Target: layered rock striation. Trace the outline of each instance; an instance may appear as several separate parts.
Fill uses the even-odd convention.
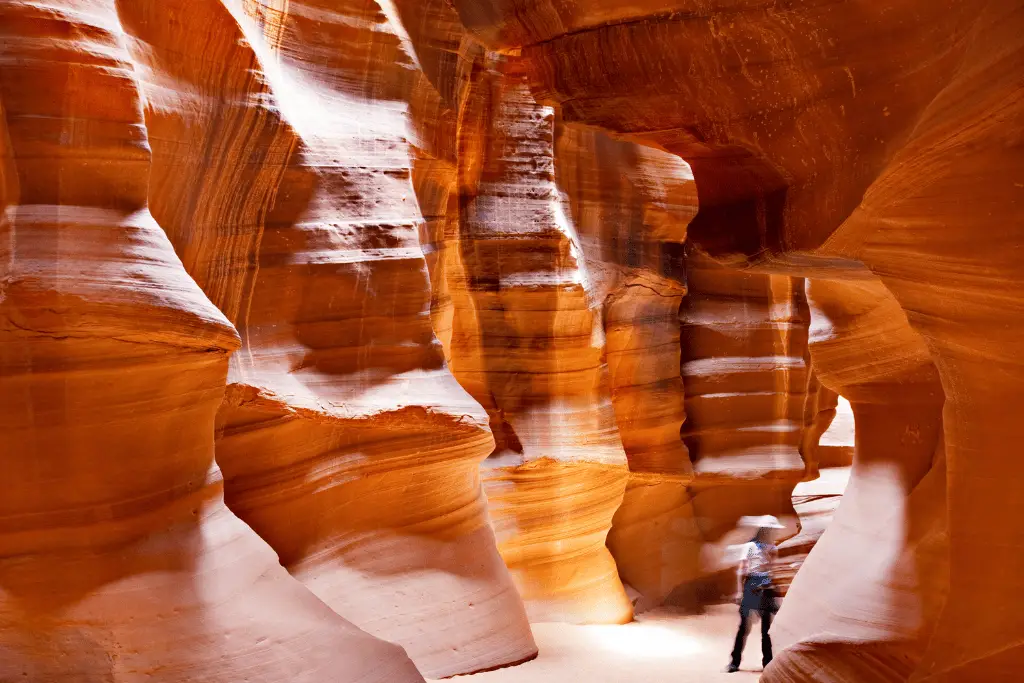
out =
[[[527,618],[618,623],[632,613],[623,580],[648,604],[704,600],[702,556],[742,514],[792,514],[791,488],[833,462],[817,444],[841,393],[857,415],[853,468],[843,504],[796,576],[773,634],[787,649],[765,673],[765,681],[1009,681],[1024,662],[1024,628],[1005,599],[1020,587],[1018,501],[1003,492],[1024,477],[1012,450],[1023,356],[1020,226],[1024,224],[1024,11],[1015,0],[796,3],[500,0],[7,0],[0,5],[0,679],[412,681],[513,664],[536,654]],[[804,554],[829,510],[807,510],[794,555]]]
[[[694,480],[690,490],[694,519],[706,544],[704,574],[715,572],[714,558],[729,554],[723,545],[739,539],[724,538],[744,515],[775,515],[788,527],[779,536],[793,536],[799,529],[791,498],[794,486],[805,476],[804,439],[812,431],[808,405],[816,400],[807,349],[809,315],[801,278],[751,273],[723,267],[694,249],[687,257],[689,292],[679,313],[683,342],[680,372],[686,388],[687,421],[681,432],[694,464]],[[710,582],[703,576],[682,599],[699,603],[716,595],[716,589],[732,592],[735,582],[730,566],[720,582]]]
[[[539,99],[560,106],[565,119],[597,125],[662,146],[690,161],[702,208],[690,229],[690,241],[723,262],[850,284],[852,310],[835,314],[841,320],[874,299],[879,321],[857,334],[858,325],[836,326],[834,345],[870,362],[855,363],[863,377],[823,369],[821,381],[851,399],[858,431],[853,480],[835,526],[845,526],[843,511],[857,509],[861,477],[876,478],[870,463],[883,459],[897,473],[890,494],[902,502],[893,523],[909,531],[897,544],[848,558],[873,569],[870,591],[900,589],[870,604],[886,607],[884,625],[863,609],[826,619],[813,635],[803,631],[802,662],[782,657],[765,673],[766,680],[970,680],[1012,678],[1024,659],[1021,623],[1002,606],[1021,584],[1013,571],[1024,537],[1015,524],[991,521],[1017,519],[1019,503],[997,491],[1024,476],[1012,453],[1012,411],[1024,374],[1021,365],[1021,208],[1024,42],[1024,9],[1012,0],[870,3],[856,1],[796,4],[653,2],[554,3],[543,0],[457,1],[463,20],[492,47],[521,50]],[[779,630],[812,599],[799,596],[800,574],[779,620]],[[852,642],[880,642],[883,651],[855,662],[848,654]],[[913,557],[926,546],[917,571],[908,574],[879,558]],[[848,524],[872,524],[883,516],[870,505]],[[847,393],[846,387],[867,378],[871,388],[862,400]],[[922,526],[919,505],[936,512]],[[819,546],[808,560],[832,554]],[[948,552],[933,550],[948,539]]]
[[[430,325],[428,272],[419,245],[420,215],[412,188],[407,112],[415,78],[415,54],[382,8],[374,3],[267,3],[211,3],[208,16],[193,10],[171,23],[165,6],[138,15],[139,61],[150,60],[150,118],[159,138],[154,161],[165,191],[162,221],[197,281],[239,329],[243,347],[233,358],[226,397],[218,415],[217,459],[225,473],[227,504],[276,549],[285,567],[337,612],[376,635],[404,645],[424,674],[449,675],[521,661],[535,652],[521,602],[494,547],[476,467],[493,446],[483,412],[450,375]],[[184,91],[199,102],[188,107],[178,94]],[[204,45],[224,45],[219,56]]]
[[[400,647],[377,640],[343,619],[283,570],[269,546],[224,506],[222,477],[214,462],[214,420],[224,395],[229,354],[240,346],[236,330],[187,273],[156,217],[161,186],[144,109],[147,100],[135,67],[126,3],[57,1],[48,3],[8,2],[0,6],[0,272],[0,465],[3,469],[0,511],[0,679],[39,681],[189,680],[422,681]]]
[[[813,280],[806,287],[815,322],[811,332],[811,352],[818,375],[849,398],[856,421],[854,464],[841,506],[796,575],[787,598],[788,608],[780,614],[772,634],[781,645],[793,645],[772,671],[772,676],[801,678],[812,668],[828,679],[856,678],[863,680],[907,679],[923,655],[947,590],[948,553],[942,411],[943,397],[938,373],[919,334],[912,329],[891,293],[878,281],[841,282]],[[823,468],[819,488],[829,483],[829,470]],[[855,564],[857,573],[845,570]]]
[[[556,146],[556,176],[581,243],[596,298],[604,303],[601,308],[607,368],[617,427],[630,468],[624,498],[615,513],[607,541],[622,580],[641,596],[633,602],[639,610],[663,601],[679,581],[678,574],[688,573],[699,552],[699,539],[678,526],[664,523],[686,497],[692,471],[689,455],[678,434],[685,417],[683,382],[679,374],[680,343],[678,309],[686,291],[682,257],[685,228],[696,212],[696,196],[689,168],[675,156],[609,137],[599,131],[559,123]]]
[[[689,472],[689,462],[677,432],[683,418],[682,387],[678,372],[678,304],[685,290],[678,254],[696,203],[688,168],[676,157],[561,124],[551,109],[537,104],[524,83],[518,60],[485,51],[463,31],[453,10],[435,2],[428,12],[439,19],[413,25],[410,36],[425,64],[426,85],[417,89],[412,112],[418,136],[413,177],[420,202],[429,220],[424,239],[432,279],[434,323],[456,378],[487,408],[497,446],[482,470],[500,548],[533,619],[619,623],[632,613],[605,541],[631,471]]]
[[[452,338],[452,367],[456,376],[489,412],[496,444],[482,471],[500,549],[534,620],[621,622],[631,619],[629,605],[604,540],[625,486],[627,467],[609,391],[600,319],[584,258],[570,224],[564,217],[554,181],[554,112],[535,103],[512,62],[498,58],[493,64],[485,54],[469,84],[459,130],[459,249],[477,328]]]

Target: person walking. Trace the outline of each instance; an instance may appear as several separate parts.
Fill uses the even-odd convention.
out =
[[[756,535],[742,547],[743,554],[737,573],[740,622],[727,672],[731,673],[739,670],[743,650],[750,627],[750,612],[755,611],[759,613],[761,630],[762,663],[765,667],[773,660],[772,647],[769,631],[774,613],[777,609],[772,578],[773,567],[777,557],[777,549],[773,542],[774,530],[782,527],[774,517],[768,516],[762,518]]]

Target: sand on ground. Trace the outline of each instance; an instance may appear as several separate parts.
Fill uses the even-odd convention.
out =
[[[760,626],[755,616],[747,641],[740,672],[729,674],[725,672],[738,624],[738,608],[733,605],[712,606],[704,615],[690,615],[663,608],[639,615],[633,623],[622,625],[583,626],[557,623],[534,623],[533,630],[540,653],[536,659],[518,666],[449,679],[457,683],[619,683],[626,681],[649,683],[705,683],[717,681],[755,682],[761,673]]]

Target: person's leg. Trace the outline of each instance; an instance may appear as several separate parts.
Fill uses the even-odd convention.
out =
[[[740,622],[735,641],[730,663],[730,669],[738,669],[741,661],[742,654],[749,628],[749,611],[747,607],[740,605]]]
[[[774,612],[770,609],[760,609],[761,633],[762,662],[765,667],[771,662],[773,657],[771,640],[769,632]]]

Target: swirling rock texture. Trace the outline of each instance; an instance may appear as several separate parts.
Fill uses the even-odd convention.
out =
[[[718,293],[736,309],[751,308],[750,320],[729,320],[729,312],[705,305],[702,325],[719,324],[736,338],[737,353],[766,354],[746,366],[744,379],[771,389],[745,403],[746,417],[717,426],[718,435],[746,426],[762,433],[767,459],[728,463],[708,476],[700,525],[694,513],[691,461],[679,432],[685,416],[678,309],[685,291],[682,250],[686,226],[697,209],[690,169],[676,156],[558,121],[551,109],[537,104],[522,81],[520,61],[469,46],[450,25],[433,39],[457,57],[421,94],[418,196],[433,220],[427,238],[432,264],[435,318],[455,376],[488,410],[498,446],[485,465],[485,479],[500,548],[534,620],[600,622],[628,620],[629,613],[603,541],[615,513],[608,542],[622,579],[640,594],[639,609],[658,604],[701,575],[702,526],[719,537],[743,513],[793,511],[788,496],[805,469],[800,454],[803,423],[807,318],[801,280],[745,275],[718,268],[716,278],[742,283]],[[701,360],[712,375],[715,333],[687,341],[685,359]],[[776,370],[776,353],[797,356],[790,369]],[[628,484],[620,505],[624,477],[618,439],[630,465]],[[715,432],[716,403],[703,418],[707,428]],[[723,486],[754,479],[754,488]]]
[[[837,678],[873,679],[910,676],[913,664],[920,659],[945,594],[948,571],[942,437],[942,392],[938,374],[920,335],[912,329],[891,293],[879,281],[835,282],[814,279],[806,288],[815,320],[811,336],[811,349],[817,373],[850,399],[856,419],[855,465],[842,505],[797,574],[788,600],[794,604],[779,617],[774,633],[780,644],[799,643],[781,657],[786,666],[802,678],[810,668]],[[812,483],[820,490],[837,478],[823,468],[821,480]],[[857,574],[840,570],[856,562]],[[851,651],[869,655],[849,658]]]
[[[601,0],[561,3],[543,0],[456,0],[463,20],[494,48],[520,49],[539,99],[561,106],[563,117],[643,138],[687,158],[694,172],[702,210],[690,227],[690,240],[718,259],[777,272],[844,281],[854,291],[829,314],[839,321],[869,317],[863,307],[879,312],[873,325],[833,325],[835,347],[860,345],[847,352],[860,377],[822,369],[822,382],[850,398],[858,422],[854,476],[833,528],[869,534],[885,513],[875,505],[854,502],[882,494],[902,501],[890,523],[904,530],[885,550],[845,554],[848,547],[825,549],[844,534],[827,532],[796,581],[779,618],[777,633],[797,633],[785,624],[808,609],[818,616],[791,656],[779,657],[763,676],[767,680],[949,681],[1012,680],[1024,664],[1024,624],[1006,602],[1022,588],[1020,501],[999,492],[1024,480],[1024,465],[1013,455],[1014,407],[1024,375],[1020,240],[1024,229],[1024,6],[1014,0],[785,3]],[[851,578],[846,592],[867,595],[884,620],[850,601],[845,610],[814,610],[813,590],[800,596],[813,560],[832,556]],[[860,400],[843,387],[864,382],[869,386]],[[852,658],[849,642],[876,643]],[[869,580],[858,580],[860,566],[870,567]],[[897,555],[907,563],[883,563]]]
[[[604,541],[626,485],[627,467],[610,397],[600,321],[584,257],[559,204],[554,178],[554,112],[535,103],[525,83],[511,71],[517,64],[503,59],[490,65],[486,57],[470,83],[460,128],[460,252],[479,331],[473,336],[452,339],[453,372],[490,412],[496,447],[484,467],[484,480],[500,549],[534,620],[622,622],[631,619],[630,606]]]
[[[534,620],[619,622],[630,619],[631,609],[605,541],[631,472],[689,473],[689,462],[677,432],[683,418],[677,312],[684,289],[678,254],[695,207],[695,193],[687,165],[673,155],[614,140],[598,132],[565,127],[529,94],[516,59],[486,52],[464,32],[454,11],[443,3],[428,3],[429,22],[411,22],[410,39],[417,47],[429,84],[417,89],[412,113],[418,136],[413,178],[428,224],[424,241],[431,268],[434,320],[456,378],[487,408],[497,445],[484,467],[486,489],[501,551]],[[399,10],[412,17],[410,2]]]
[[[1022,589],[1020,501],[1004,494],[1024,478],[1013,448],[1024,344],[1021,242],[1024,218],[1024,8],[1015,0],[841,0],[781,3],[723,0],[425,0],[1,0],[0,5],[0,440],[0,678],[38,680],[421,681],[403,646],[422,672],[440,676],[514,663],[535,654],[521,591],[534,618],[621,622],[631,611],[618,573],[651,604],[665,599],[701,570],[693,549],[714,540],[741,513],[789,510],[789,488],[825,464],[815,440],[830,416],[833,391],[849,398],[857,419],[854,467],[843,504],[795,579],[774,633],[788,648],[764,674],[767,681],[1010,681],[1024,664],[1024,623],[1006,601]],[[690,242],[688,299],[676,264],[683,238]],[[693,185],[681,158],[690,162],[702,209],[693,222]],[[812,374],[802,344],[810,309]],[[481,480],[485,481],[497,537],[488,522]]]
[[[189,276],[150,209],[149,197],[159,193],[141,93],[117,4],[110,0],[0,3],[0,209],[0,408],[0,679],[35,681],[422,681],[403,651],[355,629],[283,570],[271,549],[223,505],[221,475],[214,464],[214,418],[223,396],[229,355],[240,343],[231,324]]]
[[[632,613],[604,540],[621,499],[627,475],[626,460],[615,424],[600,333],[600,319],[578,242],[562,212],[554,179],[554,121],[552,111],[535,104],[513,61],[482,52],[476,55],[458,113],[456,180],[459,203],[453,256],[461,277],[443,285],[457,293],[449,352],[454,375],[488,410],[496,444],[482,471],[500,551],[534,620],[589,622],[628,622]]]
[[[407,110],[416,75],[414,53],[383,7],[371,2],[212,3],[204,16],[191,4],[133,10],[139,61],[148,67],[149,117],[156,137],[154,166],[165,195],[160,217],[196,280],[239,329],[243,344],[232,363],[226,399],[218,416],[217,460],[225,472],[227,504],[278,552],[283,565],[335,611],[373,634],[404,646],[424,674],[441,677],[516,662],[535,654],[523,606],[495,548],[477,472],[478,463],[493,448],[484,413],[448,372],[429,320],[430,289],[418,238],[420,216],[410,180]]]
[[[596,130],[558,125],[555,164],[557,180],[581,244],[594,297],[602,304],[605,361],[617,427],[628,460],[629,476],[623,500],[615,512],[607,544],[614,556],[621,579],[641,596],[633,604],[638,608],[661,603],[679,582],[678,574],[690,574],[700,546],[690,527],[674,524],[669,518],[681,506],[685,513],[693,467],[678,433],[685,417],[682,379],[679,373],[680,343],[678,309],[686,290],[682,254],[685,230],[696,211],[695,189],[689,169],[677,156],[612,138]]]

